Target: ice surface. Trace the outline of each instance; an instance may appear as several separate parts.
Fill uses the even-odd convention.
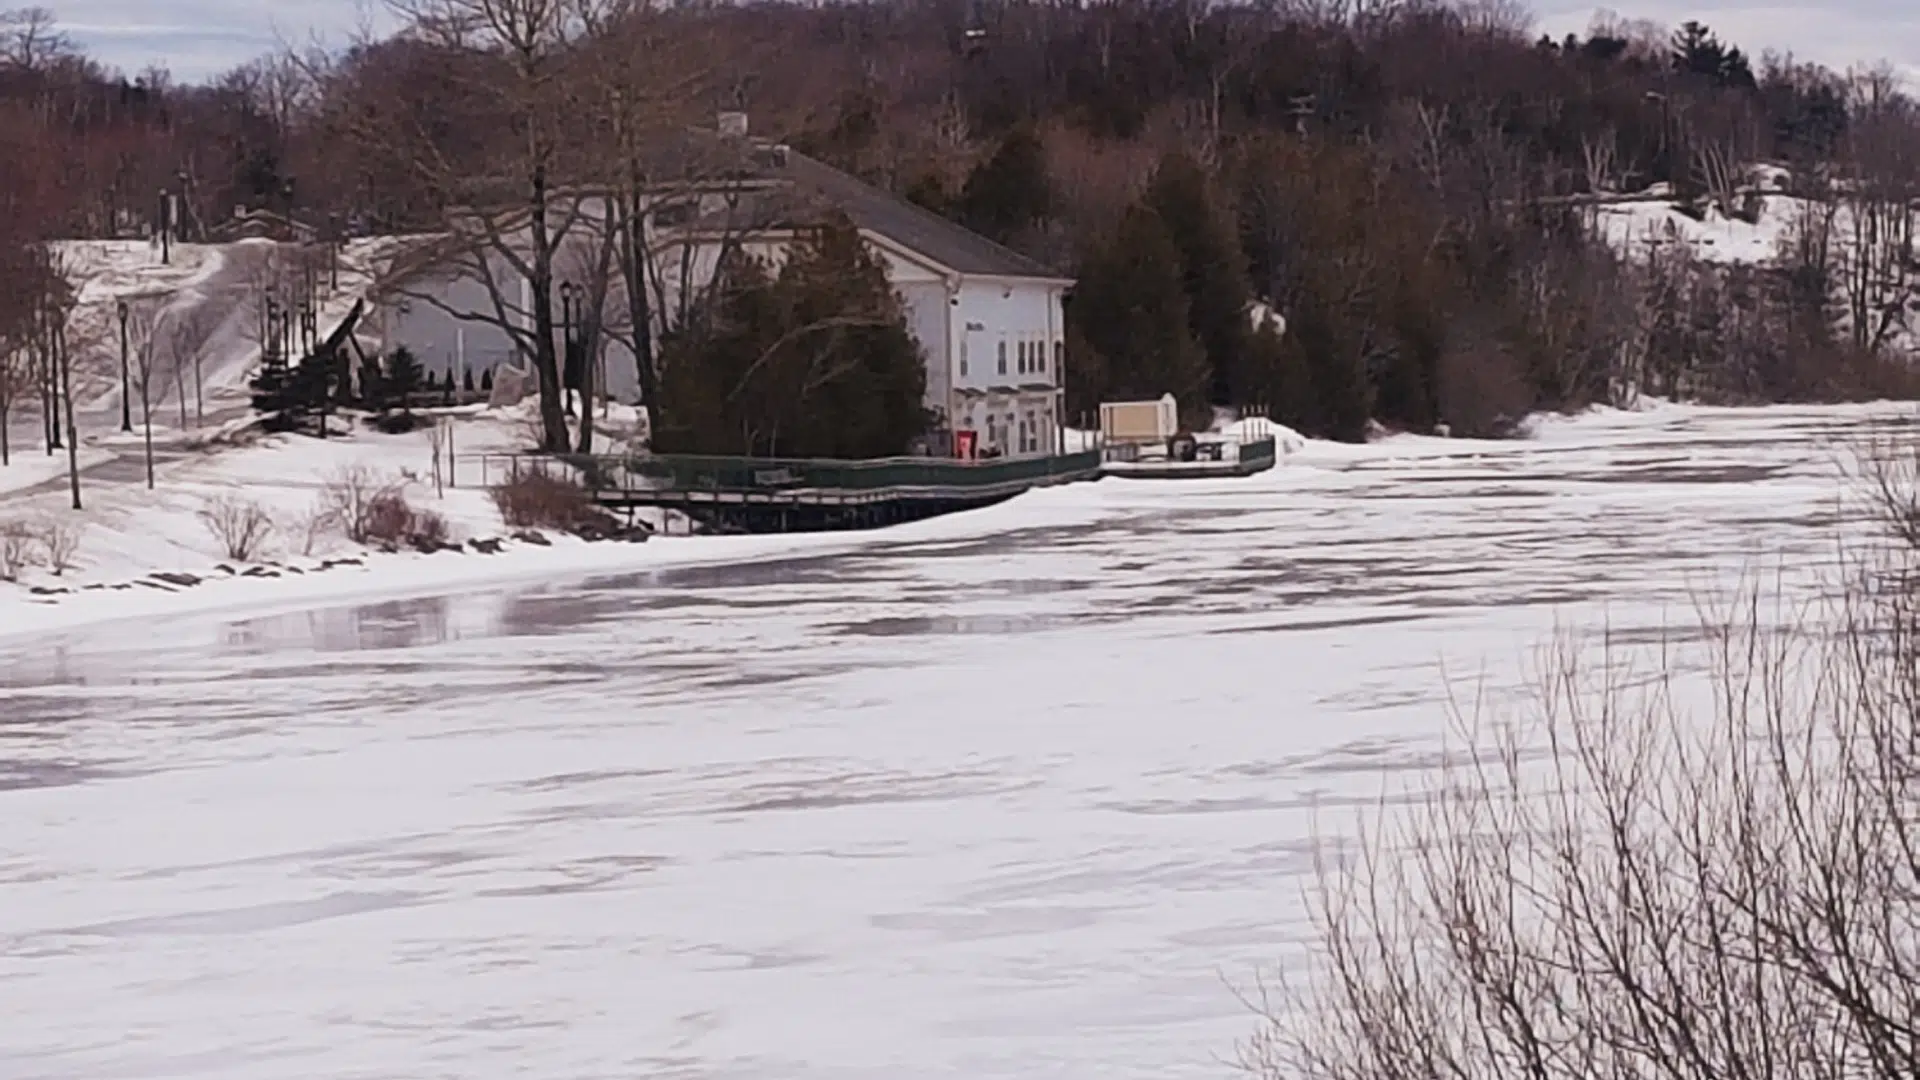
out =
[[[1231,990],[1297,955],[1312,836],[1419,776],[1441,750],[1445,674],[1511,694],[1533,646],[1557,623],[1607,621],[1621,634],[1686,622],[1696,593],[1758,565],[1803,588],[1834,554],[1848,439],[1908,416],[1886,407],[1744,411],[1667,408],[1546,424],[1526,443],[1403,438],[1359,449],[1309,444],[1279,468],[1250,480],[1097,483],[1034,493],[1001,507],[869,536],[757,549],[740,565],[672,566],[705,541],[641,544],[633,571],[521,589],[464,586],[351,607],[125,620],[66,635],[0,638],[0,1074],[7,1077],[584,1078],[1227,1077],[1234,1044],[1254,1026]]]

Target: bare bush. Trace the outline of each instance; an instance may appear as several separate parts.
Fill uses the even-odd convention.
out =
[[[504,524],[511,528],[546,528],[575,531],[598,522],[605,516],[584,487],[570,478],[535,470],[517,475],[493,488],[491,496],[502,517]]]
[[[390,503],[397,502],[404,507],[404,480],[382,474],[365,466],[353,465],[339,468],[328,476],[322,489],[321,504],[328,518],[353,543],[364,544],[376,541],[375,531],[383,525],[376,517],[384,509],[390,511]]]
[[[322,540],[330,534],[341,530],[341,525],[324,494],[314,505],[296,518],[294,532],[300,539],[300,554],[304,557],[311,557],[320,547]]]
[[[61,517],[49,517],[42,520],[34,534],[39,544],[41,561],[55,576],[63,576],[66,571],[73,568],[84,530],[82,523]]]
[[[212,500],[199,511],[200,521],[221,545],[225,558],[246,562],[256,561],[273,532],[272,520],[260,503],[224,496]]]
[[[368,505],[365,521],[366,542],[391,548],[410,546],[424,550],[434,549],[447,543],[451,531],[444,517],[436,512],[413,508],[400,491],[379,493]]]
[[[431,510],[415,510],[410,541],[416,546],[424,548],[437,548],[448,544],[451,539],[451,529],[443,515]]]
[[[34,533],[25,523],[10,521],[0,522],[0,581],[17,582],[21,573],[35,563],[36,555]]]
[[[415,513],[398,491],[379,494],[367,506],[362,528],[364,542],[394,544],[404,542],[411,534]]]
[[[1322,852],[1314,897],[1319,962],[1245,1049],[1244,1065],[1257,1076],[1336,1080],[1652,1077],[1680,1080],[1913,1077],[1920,1066],[1920,819],[1912,811],[1920,754],[1920,602],[1910,586],[1920,553],[1896,543],[1850,568],[1832,602],[1787,612],[1754,596],[1701,617],[1702,635],[1638,653],[1607,639],[1562,638],[1547,655],[1532,704],[1500,730],[1463,720],[1461,745],[1427,795],[1343,852]],[[1699,711],[1683,705],[1688,647],[1705,654],[1712,692]],[[1911,491],[1875,497],[1910,509]]]

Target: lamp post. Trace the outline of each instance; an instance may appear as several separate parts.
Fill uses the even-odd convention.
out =
[[[338,290],[338,272],[341,249],[343,242],[341,218],[337,211],[328,215],[329,281],[328,289],[330,293]]]
[[[560,287],[562,307],[563,357],[561,365],[561,385],[565,416],[574,416],[572,393],[574,379],[575,351],[574,328],[577,288],[572,282],[563,282]]]
[[[116,309],[119,325],[122,392],[122,433],[132,433],[130,402],[129,325],[129,306],[123,298],[117,302]]]

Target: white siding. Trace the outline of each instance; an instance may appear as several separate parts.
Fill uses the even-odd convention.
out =
[[[960,287],[955,315],[960,354],[956,361],[956,428],[977,431],[980,449],[1013,457],[1053,452],[1057,437],[1059,367],[1064,333],[1060,305],[1061,287],[1051,282],[968,280]]]
[[[908,330],[924,349],[927,369],[926,404],[940,419],[936,426],[945,425],[950,411],[949,397],[952,383],[952,374],[948,358],[949,293],[945,283],[936,280],[900,284],[896,288],[903,302]]]
[[[1030,280],[956,279],[870,235],[902,302],[909,330],[925,351],[928,366],[927,405],[953,429],[974,429],[981,449],[1011,456],[1052,452],[1056,441],[1064,334],[1059,283]],[[436,373],[457,368],[459,343],[463,335],[466,362],[477,378],[488,366],[519,361],[512,337],[483,321],[463,321],[425,301],[401,299],[380,313],[386,350],[406,344]],[[682,305],[710,284],[720,248],[710,241],[688,247],[669,242],[665,233],[656,236],[653,250],[658,279],[647,286],[657,339]],[[408,291],[429,291],[449,308],[494,317],[486,289],[477,279],[413,283]],[[637,374],[630,350],[608,340],[603,361],[607,388],[626,401],[637,395]],[[556,258],[556,273],[564,280],[584,280],[590,272],[593,235],[584,231],[572,249]],[[789,249],[785,237],[765,237],[743,244],[746,252],[767,262],[777,272]],[[617,277],[607,299],[609,325],[626,326],[627,300]],[[499,280],[511,280],[512,272],[502,265],[495,270]]]

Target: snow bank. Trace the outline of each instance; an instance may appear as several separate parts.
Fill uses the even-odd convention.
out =
[[[1633,258],[1643,258],[1662,245],[1681,243],[1691,247],[1696,258],[1712,263],[1757,265],[1771,262],[1780,250],[1782,238],[1803,206],[1803,201],[1789,196],[1775,194],[1760,196],[1760,211],[1757,222],[1728,218],[1712,208],[1698,221],[1669,202],[1649,200],[1602,205],[1597,208],[1596,227],[1603,238],[1617,250]]]

